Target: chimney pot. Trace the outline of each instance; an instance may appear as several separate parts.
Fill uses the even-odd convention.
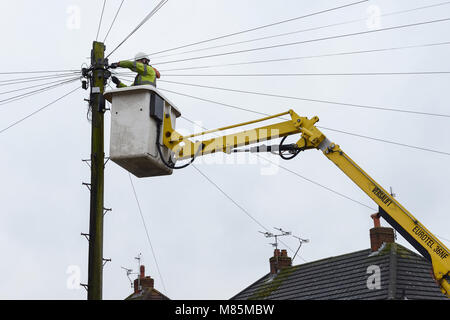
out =
[[[374,213],[376,214],[372,214],[371,217],[373,219],[374,223],[374,227],[381,227],[380,221],[380,217],[379,213]]]
[[[270,261],[270,270],[271,274],[276,274],[281,270],[286,268],[292,266],[292,260],[287,254],[287,250],[282,250],[280,255],[280,250],[275,248],[274,252],[274,256],[270,258],[269,263]]]
[[[134,280],[134,292],[137,293],[144,291],[146,289],[153,289],[154,287],[154,279],[149,276],[145,276],[145,267],[146,266],[142,265],[140,267],[140,271],[139,278]]]

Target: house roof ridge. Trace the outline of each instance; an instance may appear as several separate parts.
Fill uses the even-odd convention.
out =
[[[260,278],[249,285],[244,289],[239,292],[230,298],[229,300],[233,300],[234,299],[242,293],[254,286],[258,283],[260,283],[264,279],[271,275],[270,271],[269,273],[268,273],[264,275]]]
[[[167,296],[156,289],[155,288],[151,288],[153,292],[155,292],[160,295],[170,300],[171,299],[167,297]]]
[[[396,242],[390,244],[389,259],[389,278],[388,282],[387,299],[390,300],[395,300],[396,298],[398,270],[397,258],[397,254],[398,246]]]
[[[304,266],[317,263],[327,261],[325,260],[330,260],[347,256],[354,255],[358,253],[362,253],[366,251],[368,251],[371,249],[367,248],[369,249],[364,249],[352,252],[329,257],[309,262],[304,263],[289,267],[290,268],[297,268],[301,266],[303,267]]]
[[[400,249],[405,250],[409,253],[424,260],[425,261],[429,262],[424,256],[419,253],[417,253],[413,251],[398,243],[395,243]],[[397,250],[398,252],[398,249]]]

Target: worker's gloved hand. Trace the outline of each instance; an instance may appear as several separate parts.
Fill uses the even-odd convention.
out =
[[[115,68],[119,67],[119,63],[113,63],[110,65],[110,68],[116,69]]]
[[[117,77],[113,76],[112,75],[111,79],[114,84],[119,85],[120,83],[120,81]]]

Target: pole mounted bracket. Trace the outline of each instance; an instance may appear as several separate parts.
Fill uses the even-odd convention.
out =
[[[107,215],[105,214],[112,211],[112,208],[103,208],[104,212],[103,211],[103,215]]]
[[[88,286],[89,285],[80,283],[80,286],[84,287],[84,288],[88,293]]]
[[[91,184],[89,183],[82,182],[82,185],[85,185],[89,190],[90,192],[91,190]]]
[[[92,160],[88,159],[82,159],[82,162],[86,163],[87,167],[88,165],[90,169],[91,168],[90,161]]]
[[[104,169],[106,165],[110,159],[110,157],[105,157],[106,161],[104,163]]]
[[[83,233],[80,234],[86,238],[88,242],[90,241],[89,238],[89,234]]]
[[[103,258],[102,261],[103,259],[103,268],[105,266],[107,262],[111,262],[111,259],[107,259]]]

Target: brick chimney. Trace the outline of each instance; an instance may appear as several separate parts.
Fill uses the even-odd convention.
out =
[[[292,266],[292,260],[287,254],[287,250],[283,250],[275,249],[274,252],[274,256],[270,258],[270,273],[272,274],[276,274],[281,270],[286,268]]]
[[[380,221],[380,217],[378,213],[376,213],[370,216],[374,221],[374,228],[370,228],[370,233],[371,251],[373,252],[379,250],[383,243],[394,243],[395,239],[394,230],[388,227],[381,227]]]
[[[134,293],[139,293],[149,288],[149,289],[153,289],[154,287],[154,279],[153,279],[149,276],[145,276],[145,266],[141,264],[140,269],[140,273],[138,278],[134,280]]]

